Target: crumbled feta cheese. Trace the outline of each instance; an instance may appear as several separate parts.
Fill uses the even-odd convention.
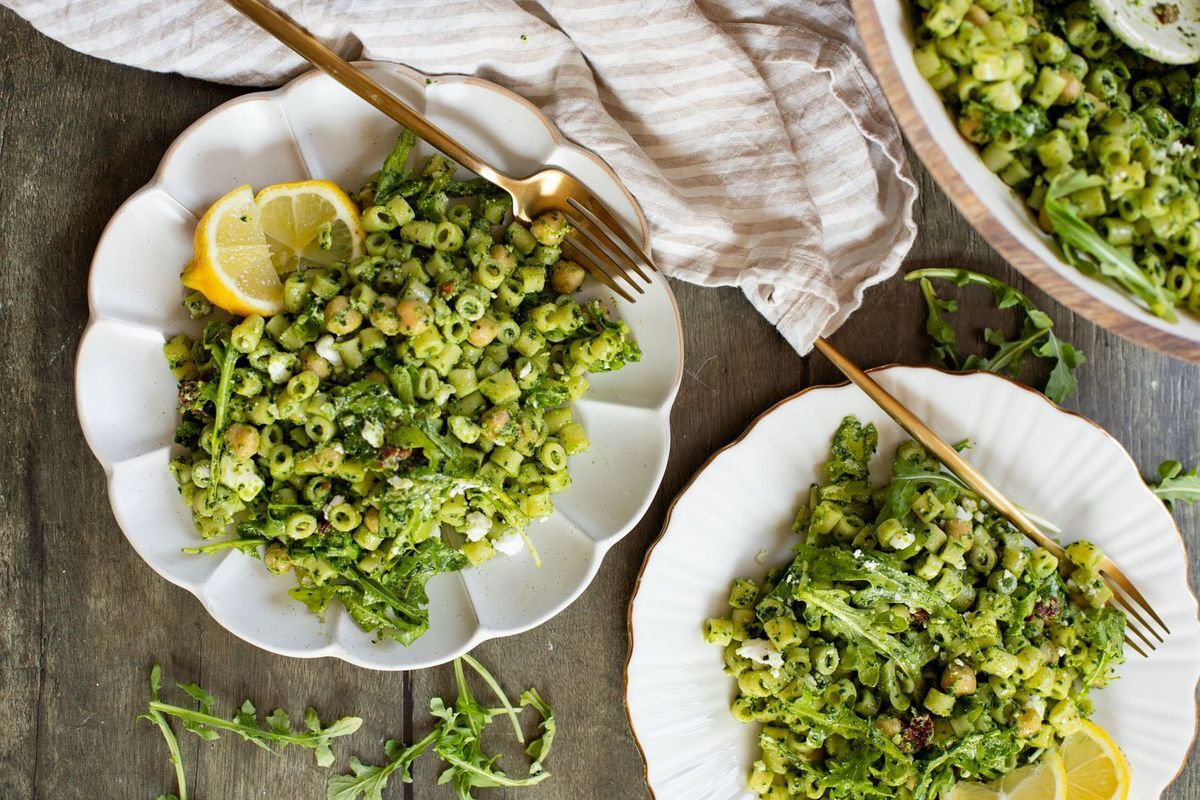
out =
[[[1193,150],[1193,146],[1185,143],[1181,140],[1174,140],[1167,148],[1167,154],[1174,156],[1178,156],[1182,155],[1186,152]]]
[[[765,549],[760,549],[756,556],[756,561],[760,564],[765,564],[767,560],[768,556],[768,551]]]
[[[363,425],[361,433],[363,439],[372,446],[377,448],[382,446],[383,442],[384,428],[379,422],[367,420]]]
[[[960,505],[956,505],[954,515],[957,520],[964,521],[968,521],[972,519],[972,514],[967,509]]]
[[[427,303],[432,299],[432,289],[425,284],[413,282],[409,285],[407,295],[411,297]]]
[[[517,378],[522,379],[529,375],[532,370],[532,363],[527,360],[518,372]]]
[[[463,535],[470,541],[479,541],[487,534],[491,527],[491,520],[484,514],[478,511],[473,511],[467,515],[465,520],[466,524],[462,530]]]
[[[410,488],[414,485],[412,479],[403,478],[397,475],[391,475],[388,479],[389,485],[396,490],[401,491]]]
[[[743,642],[741,646],[735,651],[737,655],[767,666],[774,670],[783,667],[784,657],[769,641],[761,639],[751,639]]]
[[[314,346],[315,352],[329,362],[334,367],[340,367],[342,363],[342,358],[338,349],[332,336],[326,335],[317,340]]]
[[[858,558],[862,556],[862,551],[860,548],[856,548],[853,552],[853,557]]]
[[[507,555],[513,555],[520,552],[524,546],[524,540],[517,531],[509,529],[503,536],[493,540],[492,544],[497,551]]]
[[[278,384],[282,383],[291,377],[291,373],[284,358],[280,358],[270,357],[267,363],[267,371],[269,376],[273,383]]]

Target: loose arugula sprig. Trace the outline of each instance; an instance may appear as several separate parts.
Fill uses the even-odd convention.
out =
[[[1086,361],[1084,354],[1055,335],[1051,319],[1034,305],[1028,297],[1013,287],[989,276],[967,270],[951,268],[927,268],[911,271],[905,275],[905,281],[918,281],[928,309],[926,331],[934,342],[933,355],[939,362],[953,370],[981,370],[1018,376],[1028,354],[1053,361],[1053,366],[1043,392],[1054,402],[1061,403],[1073,394],[1078,384],[1073,371]],[[956,333],[943,316],[958,311],[957,302],[937,296],[932,280],[947,280],[957,286],[978,285],[992,291],[998,309],[1018,308],[1025,314],[1019,337],[1010,342],[1001,331],[985,329],[984,340],[996,349],[989,355],[971,355],[964,357],[958,349]]]
[[[1190,505],[1200,500],[1200,476],[1196,468],[1185,473],[1183,463],[1175,460],[1163,461],[1158,468],[1160,479],[1157,483],[1151,483],[1151,487],[1154,492],[1173,511],[1175,502],[1183,502]]]
[[[1162,287],[1154,284],[1126,253],[1113,246],[1075,212],[1067,199],[1069,195],[1081,190],[1104,184],[1104,178],[1076,172],[1066,177],[1059,176],[1052,181],[1045,196],[1044,208],[1068,261],[1087,275],[1102,277],[1144,302],[1151,313],[1170,322],[1178,321],[1173,302]]]
[[[525,777],[511,777],[494,765],[498,756],[484,754],[482,747],[482,730],[498,715],[507,715],[519,742],[524,742],[516,710],[494,677],[473,657],[465,655],[454,661],[457,696],[453,705],[448,707],[441,698],[431,698],[430,711],[438,720],[433,731],[424,738],[407,748],[397,740],[388,741],[384,749],[388,760],[384,765],[365,765],[355,757],[350,760],[351,772],[331,778],[327,788],[326,800],[382,800],[382,793],[392,775],[397,774],[403,783],[412,783],[411,764],[430,747],[450,766],[439,775],[439,784],[451,784],[461,800],[471,800],[472,788],[531,786],[550,776],[542,764],[550,751],[556,730],[556,724],[552,711],[533,688],[520,695],[520,707],[532,706],[541,717],[540,736],[527,747],[526,753],[534,759]],[[500,708],[489,708],[477,701],[467,682],[463,664],[467,664],[482,678],[499,700]]]
[[[330,744],[333,739],[353,733],[362,725],[362,719],[357,717],[342,717],[327,726],[322,724],[315,709],[309,708],[304,717],[306,731],[292,731],[289,714],[278,708],[261,722],[253,704],[247,699],[229,720],[212,714],[214,697],[195,683],[176,685],[197,702],[197,709],[191,709],[162,702],[159,697],[161,682],[161,668],[157,664],[152,667],[150,678],[151,696],[147,713],[139,717],[158,726],[167,743],[175,769],[178,788],[178,800],[187,800],[186,781],[177,739],[167,718],[179,718],[185,729],[208,741],[218,739],[221,731],[235,733],[243,739],[278,755],[290,745],[312,749],[318,766],[329,767],[334,759]],[[163,795],[158,800],[170,800],[173,795]]]
[[[182,761],[182,757],[177,738],[166,717],[160,712],[151,707],[146,713],[137,717],[150,722],[159,728],[170,752],[170,760],[175,769],[178,795],[161,795],[155,800],[187,800],[186,777]],[[157,702],[161,685],[161,668],[156,663],[152,668],[150,675],[150,681],[151,703]]]

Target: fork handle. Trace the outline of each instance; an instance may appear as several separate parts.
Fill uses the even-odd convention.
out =
[[[840,371],[915,440],[929,451],[966,485],[982,497],[985,501],[1035,543],[1053,553],[1062,561],[1065,551],[1063,547],[1044,534],[1020,509],[972,465],[950,444],[923,422],[896,398],[823,337],[817,337],[815,345]]]
[[[359,69],[342,58],[284,14],[260,0],[225,0],[230,5],[308,61],[377,109],[399,123],[470,171],[506,189],[513,179],[492,167],[432,122],[400,100]]]

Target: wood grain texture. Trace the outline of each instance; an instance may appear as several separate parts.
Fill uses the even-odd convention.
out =
[[[228,703],[251,697],[265,710],[281,705],[297,715],[310,703],[329,716],[358,712],[366,718],[365,729],[335,751],[378,760],[385,737],[410,737],[428,728],[428,697],[449,688],[448,666],[406,676],[365,671],[332,660],[300,661],[267,654],[237,640],[210,619],[193,596],[157,577],[127,544],[109,512],[102,471],[92,458],[75,421],[72,375],[74,353],[87,315],[85,288],[90,257],[104,223],[125,198],[149,179],[166,147],[190,122],[240,90],[124,68],[78,55],[46,40],[7,10],[0,10],[0,376],[0,617],[0,799],[149,798],[172,788],[172,772],[156,730],[134,719],[145,703],[148,666],[160,661],[169,680],[198,681]],[[645,551],[659,531],[668,503],[713,450],[731,441],[763,409],[802,386],[839,380],[834,368],[819,358],[800,359],[735,289],[711,290],[675,282],[686,334],[685,378],[672,418],[672,457],[661,489],[641,525],[609,553],[595,582],[572,607],[536,631],[483,645],[477,653],[513,693],[535,684],[556,708],[561,726],[548,782],[530,792],[480,791],[480,797],[552,800],[643,800],[649,796],[622,707],[622,673],[627,651],[626,606]],[[1163,457],[1200,461],[1200,428],[1194,423],[1200,368],[1136,347],[1057,306],[996,256],[914,162],[923,189],[917,213],[922,232],[908,265],[957,264],[989,272],[1029,292],[1089,359],[1071,405],[1099,422],[1125,444],[1148,475]],[[205,744],[188,735],[183,740],[194,800],[321,799],[325,775],[304,751],[278,758],[234,739]],[[895,279],[868,292],[866,304],[832,340],[864,366],[927,360],[919,293]],[[962,294],[961,329],[1013,323],[979,291]],[[389,789],[390,800],[449,800],[453,793],[435,785],[436,764],[421,763],[415,785]],[[1200,767],[1193,760],[1166,800],[1200,797]],[[1196,511],[1178,513],[1190,546],[1197,547]]]
[[[971,188],[967,180],[951,163],[923,120],[913,99],[901,81],[886,42],[882,23],[875,5],[876,0],[850,0],[872,68],[910,145],[941,188],[952,198],[960,213],[968,219],[982,237],[1010,262],[1058,301],[1098,325],[1133,341],[1193,362],[1200,362],[1200,343],[1154,327],[1100,300],[1095,296],[1069,281],[1022,243],[988,210]]]

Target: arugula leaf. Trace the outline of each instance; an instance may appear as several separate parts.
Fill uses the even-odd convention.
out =
[[[1078,383],[1074,371],[1086,361],[1085,356],[1072,345],[1057,338],[1054,334],[1050,333],[1045,342],[1033,351],[1040,357],[1053,359],[1054,365],[1048,378],[1044,391],[1049,398],[1060,403],[1074,393]]]
[[[954,746],[927,760],[921,767],[921,772],[912,796],[916,800],[927,800],[947,796],[956,781],[955,768],[967,772],[984,780],[993,778],[1009,770],[1011,761],[1020,752],[1021,746],[1011,730],[969,734]]]
[[[907,643],[881,629],[870,612],[852,606],[848,600],[848,593],[838,589],[822,588],[816,585],[806,572],[793,567],[781,584],[785,585],[792,598],[815,607],[829,615],[829,626],[839,628],[839,634],[846,636],[848,640],[870,645],[877,653],[892,660],[908,675],[915,678],[920,676],[922,668],[935,656],[931,643],[919,641]]]
[[[1156,483],[1151,484],[1152,491],[1161,498],[1167,506],[1173,510],[1175,502],[1183,502],[1190,505],[1200,500],[1200,477],[1196,468],[1184,473],[1183,463],[1175,460],[1162,461],[1158,469],[1160,480]]]
[[[593,300],[584,307],[584,314],[588,328],[598,340],[607,340],[611,345],[608,356],[595,361],[588,366],[589,371],[594,373],[618,370],[629,363],[640,362],[642,355],[641,351],[627,323],[622,320],[614,320],[610,317],[606,308],[599,300]]]
[[[1151,313],[1170,322],[1178,321],[1173,302],[1162,287],[1156,286],[1126,253],[1113,246],[1075,212],[1066,199],[1071,193],[1103,184],[1103,178],[1076,171],[1068,177],[1058,176],[1051,182],[1044,200],[1044,208],[1067,260],[1086,274],[1100,275],[1143,302]]]
[[[218,322],[211,322],[205,328],[202,341],[204,348],[210,352],[214,361],[219,367],[219,378],[213,399],[214,407],[212,431],[210,435],[210,474],[208,491],[209,503],[216,503],[219,488],[221,457],[223,453],[225,428],[232,392],[232,380],[237,360],[241,354],[238,350],[228,343],[228,326]]]
[[[531,774],[544,771],[543,762],[549,755],[556,732],[556,722],[550,706],[544,702],[535,688],[531,688],[520,696],[519,700],[521,707],[532,707],[541,715],[542,719],[539,725],[541,736],[530,743],[525,752],[535,759],[529,770]]]
[[[374,202],[378,204],[390,199],[410,177],[411,173],[407,166],[410,153],[416,144],[416,137],[409,129],[403,128],[392,150],[383,162],[376,185]]]
[[[385,746],[386,763],[380,766],[364,765],[356,756],[350,759],[351,772],[331,777],[327,785],[326,800],[357,800],[360,796],[366,800],[383,800],[382,793],[393,773],[397,772],[402,783],[412,783],[411,765],[439,737],[436,729],[423,739],[408,747],[396,740],[388,740]]]
[[[884,736],[870,721],[859,716],[851,709],[844,706],[831,707],[821,702],[818,695],[804,694],[793,699],[782,701],[782,705],[792,714],[813,726],[818,726],[831,733],[838,734],[850,742],[866,740],[876,749],[896,759],[906,761],[911,760],[891,739]]]
[[[927,305],[926,332],[934,342],[933,353],[935,358],[953,369],[961,369],[961,357],[958,352],[956,332],[944,319],[942,315],[957,312],[958,306],[955,300],[945,300],[937,296],[930,281],[922,276],[920,280],[920,287]]]
[[[188,800],[186,778],[180,750],[178,740],[167,719],[162,713],[150,707],[145,714],[140,715],[138,719],[146,720],[157,726],[160,730],[169,750],[170,760],[175,770],[178,795],[162,795],[156,800]],[[154,663],[150,675],[150,694],[152,703],[158,702],[161,685],[161,666]]]
[[[563,382],[550,378],[542,378],[530,390],[524,399],[524,404],[528,407],[538,409],[555,409],[566,403],[569,399],[569,391]]]
[[[897,458],[892,464],[892,478],[888,485],[878,522],[890,518],[902,519],[911,509],[916,496],[922,487],[931,486],[947,486],[962,494],[972,497],[977,496],[952,474],[942,471],[931,471],[920,463]]]
[[[309,708],[305,717],[306,733],[291,730],[289,716],[283,710],[277,710],[267,717],[265,728],[260,722],[254,705],[247,699],[229,720],[212,714],[213,696],[195,684],[179,684],[179,688],[197,701],[197,709],[191,709],[162,702],[158,697],[162,671],[156,664],[151,672],[151,697],[147,714],[142,717],[156,723],[163,731],[176,766],[181,800],[186,800],[182,764],[178,757],[178,744],[166,720],[167,716],[179,719],[187,730],[208,741],[219,738],[220,732],[232,732],[245,740],[277,754],[291,744],[313,750],[319,766],[328,767],[334,761],[330,745],[333,739],[351,734],[361,726],[362,720],[357,717],[343,717],[326,726],[321,723],[315,710]]]
[[[365,574],[353,564],[340,570],[340,576],[347,583],[314,587],[297,587],[288,591],[292,597],[303,602],[315,613],[323,613],[331,599],[337,597],[361,626],[382,636],[407,644],[417,640],[429,627],[428,598],[426,588],[428,581],[437,574],[458,571],[466,566],[468,560],[460,551],[445,544],[439,538],[429,538],[402,554],[389,570],[379,572],[378,577]]]
[[[365,765],[355,757],[350,760],[350,772],[330,778],[327,788],[326,800],[381,800],[389,778],[396,772],[403,783],[412,783],[411,764],[431,746],[441,759],[449,765],[439,776],[438,784],[451,784],[460,800],[470,800],[472,788],[530,786],[550,777],[544,766],[544,760],[549,755],[556,727],[552,711],[533,688],[521,695],[520,706],[532,706],[541,716],[541,736],[529,745],[526,752],[535,759],[524,778],[509,776],[495,765],[499,756],[485,754],[482,748],[483,731],[493,718],[502,714],[509,716],[519,741],[523,741],[516,710],[499,684],[486,668],[473,657],[467,655],[453,661],[457,695],[451,707],[438,697],[430,698],[430,712],[437,720],[433,731],[409,748],[394,740],[388,742],[385,751],[388,761],[382,765]],[[477,672],[501,702],[500,708],[487,708],[476,699],[466,679],[464,662]]]
[[[246,554],[257,556],[257,548],[262,545],[268,544],[270,540],[265,537],[245,537],[219,541],[200,546],[182,548],[181,552],[188,554],[209,554],[229,549],[237,549]]]
[[[933,341],[932,354],[937,361],[954,370],[981,370],[1018,376],[1029,354],[1052,362],[1052,368],[1043,391],[1053,402],[1062,403],[1072,395],[1078,386],[1073,372],[1087,360],[1084,354],[1072,345],[1058,338],[1053,329],[1053,323],[1049,316],[1037,308],[1028,297],[1013,287],[987,275],[957,268],[926,268],[911,271],[904,276],[906,281],[918,280],[927,308],[926,331]],[[988,355],[973,354],[964,358],[958,349],[956,333],[943,316],[959,309],[954,301],[941,298],[935,292],[932,281],[938,279],[948,281],[959,287],[974,285],[985,287],[992,293],[997,309],[1017,308],[1024,313],[1019,337],[1011,342],[1001,331],[987,329],[983,338],[994,350]]]
[[[842,420],[833,437],[830,450],[832,458],[824,464],[823,469],[829,481],[837,482],[843,479],[866,480],[869,475],[869,462],[878,445],[878,435],[875,426],[869,423],[864,426],[856,417],[848,416]]]

